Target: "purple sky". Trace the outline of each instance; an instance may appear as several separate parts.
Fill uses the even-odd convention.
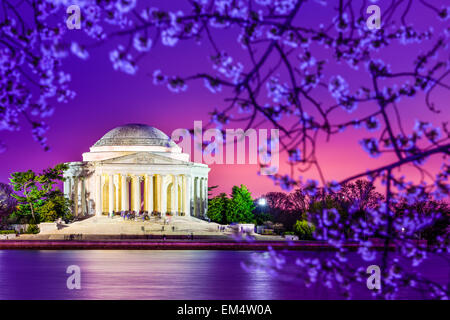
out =
[[[32,138],[29,129],[26,124],[20,132],[0,132],[0,139],[6,142],[8,150],[0,155],[0,181],[6,182],[11,172],[32,169],[39,171],[60,162],[81,161],[81,155],[110,129],[128,123],[144,123],[158,128],[169,135],[177,128],[191,128],[195,119],[208,123],[208,112],[223,105],[224,95],[214,95],[204,88],[202,82],[191,84],[186,92],[178,94],[172,93],[164,87],[153,86],[151,76],[154,69],[161,69],[164,73],[188,75],[203,70],[213,70],[206,56],[212,52],[208,44],[197,45],[193,42],[184,42],[173,48],[163,47],[160,43],[140,62],[138,74],[132,76],[114,71],[108,58],[108,52],[122,40],[117,39],[90,52],[90,58],[85,62],[73,56],[65,60],[66,65],[65,70],[72,74],[72,89],[77,92],[76,98],[67,104],[58,105],[53,116],[47,120],[51,130],[47,136],[51,151],[45,153]],[[361,149],[358,143],[363,134],[368,135],[363,129],[349,129],[341,135],[334,137],[326,144],[323,137],[319,138],[318,158],[322,163],[326,178],[338,180],[347,176],[392,160],[387,157],[375,160],[367,156]],[[256,176],[257,165],[213,165],[209,181],[210,185],[220,185],[219,191],[230,192],[232,185],[244,183],[249,186],[250,191],[256,196],[269,191],[278,190],[267,177]],[[440,115],[434,115],[426,111],[422,94],[412,100],[403,100],[399,105],[407,131],[411,129],[416,118],[431,120],[435,126],[449,117],[449,107],[442,102],[448,102],[450,97],[448,92],[436,90],[433,98],[437,105],[446,107]],[[389,63],[395,68],[410,66],[412,54],[416,55],[421,49],[420,45],[406,47],[394,46],[389,53]],[[334,16],[326,9],[309,0],[299,18],[312,25],[326,22]],[[245,53],[237,45],[235,32],[217,33],[221,47],[232,52],[237,60],[246,61]],[[414,10],[408,15],[408,20],[427,29],[429,25],[428,21],[433,21],[435,29],[444,27],[445,23],[437,24],[434,15],[428,11]],[[357,72],[349,72],[347,67],[332,65],[330,70],[348,77],[357,85],[367,80]],[[434,169],[441,162],[437,158],[429,160],[429,168]],[[317,178],[317,172],[311,171],[306,177]],[[77,39],[84,39],[73,31],[69,35]],[[407,174],[416,175],[415,170],[405,170]],[[380,1],[382,10],[388,1]],[[280,171],[287,172],[287,166],[283,165]],[[446,1],[438,1],[440,6]],[[343,114],[342,119],[348,116]]]

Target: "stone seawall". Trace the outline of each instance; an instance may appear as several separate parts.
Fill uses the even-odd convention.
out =
[[[276,250],[294,250],[317,251],[323,251],[336,250],[325,242],[313,241],[297,241],[293,242],[281,241],[262,241],[246,242],[224,241],[205,241],[157,240],[146,240],[148,241],[136,240],[90,241],[73,240],[5,240],[0,242],[0,249],[22,249],[45,250],[78,250],[82,249],[93,250],[188,250],[250,250],[254,251],[263,250],[267,250],[269,246]],[[343,245],[351,250],[357,250],[358,246],[355,242]],[[390,249],[396,249],[392,245]],[[380,249],[384,248],[380,245]]]

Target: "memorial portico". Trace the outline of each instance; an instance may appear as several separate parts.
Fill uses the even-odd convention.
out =
[[[209,169],[207,165],[189,161],[189,154],[182,153],[181,148],[168,138],[164,133],[157,129],[146,125],[136,124],[131,124],[116,128],[110,131],[90,148],[90,152],[84,153],[82,162],[69,162],[69,168],[65,173],[64,191],[67,197],[73,200],[73,211],[75,215],[105,215],[125,211],[157,213],[163,216],[167,214],[193,216],[201,218],[205,217],[207,209],[207,180]]]

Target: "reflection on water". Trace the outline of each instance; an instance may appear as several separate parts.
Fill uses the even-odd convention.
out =
[[[262,270],[247,272],[241,267],[241,263],[251,261],[252,252],[242,251],[205,251],[185,250],[175,251],[105,250],[85,251],[81,250],[61,251],[46,251],[30,250],[24,251],[0,250],[0,299],[256,299],[321,299],[340,298],[336,291],[318,285],[307,289],[288,274],[295,269],[294,263],[288,264],[283,274],[275,277]],[[423,266],[425,273],[441,283],[449,283],[448,263],[437,258],[428,262]],[[81,290],[67,290],[66,283],[68,276],[65,271],[69,265],[78,265],[82,270]],[[316,256],[330,253],[306,252],[287,252],[288,261],[293,261],[300,256]],[[366,287],[358,284],[355,293],[356,298],[370,298],[370,293]],[[369,265],[365,262],[361,262],[356,256],[348,263]],[[405,292],[403,298],[422,298]]]

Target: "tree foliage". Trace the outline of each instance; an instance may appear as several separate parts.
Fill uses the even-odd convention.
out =
[[[270,209],[267,204],[263,206],[257,204],[253,212],[254,214],[254,218],[256,225],[264,225],[266,222],[273,221],[274,218],[270,211]]]
[[[44,201],[40,201],[36,207],[36,211],[39,217],[40,222],[51,222],[55,221],[59,218],[71,218],[70,206],[71,202],[69,199],[65,198],[63,193],[59,190],[54,190],[48,194]]]
[[[251,195],[246,186],[241,184],[241,187],[233,186],[232,191],[231,198],[228,205],[226,214],[226,218],[228,223],[236,222],[243,223],[252,223],[254,220],[253,210],[255,209],[254,201]]]
[[[313,234],[315,230],[315,226],[311,223],[307,221],[303,220],[297,220],[293,227],[294,231],[295,234],[302,240],[310,240],[314,239]]]
[[[45,169],[41,174],[37,174],[31,170],[23,172],[15,172],[11,174],[10,182],[15,192],[11,195],[17,200],[19,206],[18,210],[23,217],[30,214],[33,222],[38,224],[39,220],[36,216],[37,212],[37,207],[48,201],[55,201],[55,193],[53,189],[56,184],[64,180],[63,175],[64,170],[68,169],[67,164],[59,164],[52,168]]]
[[[208,197],[211,196],[214,189],[218,188],[218,185],[213,185],[215,186],[208,186]]]
[[[255,222],[254,210],[255,210],[254,200],[251,195],[246,186],[241,184],[241,187],[235,186],[232,189],[231,197],[229,198],[227,194],[223,193],[209,200],[207,217],[213,221],[221,224],[238,223],[251,223]]]
[[[0,183],[0,226],[5,223],[4,222],[5,218],[9,216],[15,209],[17,204],[17,200],[12,196],[13,190],[9,185],[4,183]]]
[[[228,197],[225,193],[221,193],[221,194],[209,200],[207,216],[211,221],[216,222],[222,224],[226,224],[227,222],[226,215],[230,199]]]
[[[441,242],[450,245],[450,209],[449,204],[443,201],[435,201],[431,199],[428,201],[419,201],[412,203],[408,203],[405,201],[398,203],[395,207],[395,215],[404,218],[414,219],[414,213],[417,212],[424,218],[423,222],[419,228],[412,230],[404,226],[400,227],[403,228],[402,233],[406,232],[411,236],[420,239],[424,239],[433,244]]]

